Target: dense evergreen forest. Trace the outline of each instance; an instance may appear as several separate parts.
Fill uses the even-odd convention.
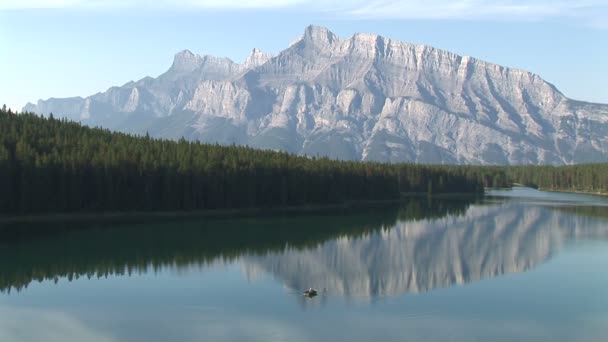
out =
[[[587,164],[563,166],[559,167],[549,166],[519,166],[506,168],[506,178],[512,183],[517,183],[545,190],[579,192],[608,194],[608,163],[600,163],[596,164]]]
[[[242,146],[220,146],[182,140],[174,141],[135,136],[82,126],[78,123],[41,117],[31,113],[13,113],[3,108],[0,112],[0,213],[9,214],[115,211],[161,211],[236,208],[259,208],[338,203],[352,201],[397,199],[405,193],[481,193],[484,187],[510,187],[516,183],[551,190],[608,193],[608,164],[593,164],[558,167],[544,166],[439,166],[343,161],[295,155],[279,152],[258,150]]]
[[[15,114],[2,109],[0,118],[0,213],[15,214],[88,211],[122,211],[187,210],[289,206],[336,203],[348,201],[398,199],[402,193],[420,192],[437,193],[477,193],[484,189],[477,176],[460,167],[427,166],[407,164],[396,165],[367,162],[351,162],[291,155],[286,153],[258,150],[241,146],[220,146],[182,140],[174,141],[135,136],[82,126],[78,123],[40,117],[30,113]]]
[[[561,166],[474,166],[469,172],[478,176],[484,187],[495,188],[510,188],[515,185],[526,186],[543,190],[554,191],[576,192],[602,194],[608,194],[608,163],[597,163],[595,164],[584,164]]]

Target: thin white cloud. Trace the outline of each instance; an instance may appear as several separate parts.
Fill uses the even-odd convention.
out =
[[[349,13],[355,16],[371,18],[396,18],[419,19],[491,19],[514,20],[539,20],[549,18],[570,17],[589,16],[608,12],[608,6],[603,1],[593,0],[483,0],[393,0],[372,0],[365,5],[352,9]]]
[[[348,1],[338,0],[158,0],[154,1],[146,0],[0,0],[0,9],[61,8],[132,8],[211,9],[220,10],[297,8],[311,12],[322,12],[353,19],[420,19],[487,20],[520,21],[536,20],[568,19],[594,27],[603,28],[608,27],[608,4],[607,0],[352,0]]]
[[[13,9],[23,9],[46,8],[67,8],[74,7],[82,5],[86,1],[80,0],[0,0],[0,10]]]
[[[0,341],[9,341],[32,342],[42,341],[53,342],[76,341],[105,342],[115,342],[113,338],[93,330],[85,325],[82,321],[70,314],[59,311],[40,309],[33,309],[17,307],[2,307],[0,310]]]
[[[242,1],[236,0],[154,0],[149,1],[143,0],[0,0],[0,10],[5,9],[64,8],[80,8],[80,9],[93,8],[178,8],[190,9],[195,8],[222,9],[230,10],[233,9],[261,9],[289,7],[317,1],[303,0],[246,0]]]

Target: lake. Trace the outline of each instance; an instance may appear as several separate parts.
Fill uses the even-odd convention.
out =
[[[522,187],[509,191],[489,191],[484,198],[413,199],[394,205],[256,217],[155,220],[144,222],[61,222],[0,225],[0,341],[413,341],[607,341],[608,335],[608,198],[593,196],[542,192]],[[320,290],[315,298],[304,297],[301,292],[310,287]]]

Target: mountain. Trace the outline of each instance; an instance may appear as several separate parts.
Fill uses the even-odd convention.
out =
[[[326,28],[309,25],[302,36],[274,57],[255,49],[242,65],[226,58],[196,55],[187,50],[177,53],[169,70],[156,78],[147,77],[85,98],[50,99],[25,106],[24,110],[47,114],[51,112],[90,125],[128,132],[175,139],[181,138],[226,144],[233,143],[310,155],[322,155],[341,159],[395,162],[491,164],[564,164],[608,161],[608,105],[570,100],[549,83],[533,73],[504,67],[431,47],[406,43],[371,34],[356,34],[347,39],[341,39]]]

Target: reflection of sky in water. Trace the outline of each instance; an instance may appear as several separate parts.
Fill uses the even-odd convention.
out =
[[[235,259],[179,268],[164,266],[153,272],[136,272],[130,276],[112,276],[99,278],[35,282],[20,292],[0,293],[0,341],[317,341],[322,340],[351,341],[605,341],[608,331],[608,275],[604,270],[608,262],[608,226],[604,219],[574,215],[569,212],[516,203],[496,205],[473,205],[462,215],[397,223],[392,229],[354,237],[347,236],[322,242],[317,247],[276,251],[261,255],[244,254]],[[313,300],[300,296],[300,289],[325,281],[328,290]]]
[[[580,194],[556,192],[550,192],[540,191],[535,189],[522,187],[515,187],[511,190],[487,190],[486,195],[493,197],[497,197],[514,199],[531,204],[549,204],[553,205],[558,204],[584,205],[603,206],[608,206],[608,196]]]
[[[223,341],[288,341],[335,340],[363,341],[374,340],[446,341],[484,340],[501,341],[521,340],[534,341],[602,341],[608,332],[608,298],[605,291],[608,285],[608,276],[602,271],[608,262],[607,244],[603,243],[584,243],[566,250],[561,254],[532,272],[513,274],[467,285],[435,290],[425,294],[388,297],[369,303],[354,303],[341,296],[328,294],[322,305],[302,306],[298,304],[299,297],[268,276],[261,276],[249,283],[237,264],[216,268],[201,275],[197,270],[185,271],[178,277],[173,270],[164,270],[155,275],[138,275],[89,281],[84,279],[68,282],[34,284],[25,292],[0,297],[0,341],[162,341],[169,340],[192,341],[206,340]]]

